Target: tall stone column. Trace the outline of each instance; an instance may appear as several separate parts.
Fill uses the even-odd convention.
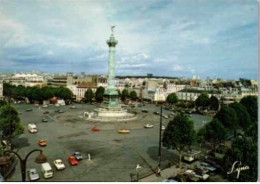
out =
[[[115,87],[115,83],[114,79],[115,75],[115,48],[118,42],[117,41],[114,36],[113,30],[114,26],[113,25],[111,29],[112,33],[110,37],[108,41],[107,39],[107,43],[109,47],[109,59],[108,76],[108,89],[114,89]]]
[[[107,43],[109,47],[109,53],[108,72],[108,86],[104,94],[105,99],[104,100],[102,106],[108,108],[119,108],[119,103],[118,92],[115,87],[115,48],[118,42],[117,41],[114,36],[114,31],[113,33],[114,26],[112,26],[111,29],[112,32],[110,37],[107,41]]]

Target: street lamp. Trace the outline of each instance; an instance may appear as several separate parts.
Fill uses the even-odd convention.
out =
[[[24,183],[26,180],[26,163],[29,156],[34,152],[38,151],[41,153],[36,157],[35,161],[38,163],[43,163],[47,161],[47,160],[46,156],[41,152],[43,151],[39,149],[35,149],[31,151],[24,157],[26,158],[22,159],[19,154],[11,150],[8,150],[4,152],[4,155],[7,153],[13,153],[19,158],[21,170],[22,180]],[[0,165],[5,165],[9,163],[10,161],[8,157],[4,156],[0,157]]]
[[[159,133],[159,143],[158,158],[158,165],[156,169],[156,173],[157,173],[159,177],[160,175],[161,168],[160,170],[161,166],[161,134],[162,130],[161,132],[162,126],[162,106],[161,104],[160,114],[160,118]]]

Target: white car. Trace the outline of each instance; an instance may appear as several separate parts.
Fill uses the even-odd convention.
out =
[[[155,125],[147,124],[143,127],[147,128],[151,128]]]
[[[164,130],[165,130],[165,126],[161,126],[161,129]]]
[[[44,108],[47,108],[49,106],[45,104],[46,105],[41,106]]]
[[[28,174],[30,181],[34,181],[39,179],[40,178],[38,173],[36,169],[37,168],[31,168],[27,171],[28,173]]]
[[[56,159],[54,162],[54,164],[58,171],[59,170],[65,169],[65,166],[61,159]]]

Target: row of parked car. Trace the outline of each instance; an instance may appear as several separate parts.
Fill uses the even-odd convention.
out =
[[[54,172],[50,164],[51,163],[46,162],[46,163],[41,164],[41,172],[44,178],[49,178],[53,177]],[[83,158],[80,152],[74,152],[73,154],[68,157],[68,161],[70,165],[78,165],[79,161],[83,159]],[[30,181],[35,181],[39,179],[40,179],[40,177],[39,173],[38,173],[36,168],[31,168],[27,171],[28,173],[28,174]],[[57,159],[53,161],[54,166],[56,169],[57,170],[64,170],[66,167],[64,163],[61,159]]]

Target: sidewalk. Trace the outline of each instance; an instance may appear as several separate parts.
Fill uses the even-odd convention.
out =
[[[177,174],[178,168],[175,167],[177,166],[172,166],[172,167],[165,169],[161,171],[161,176],[157,176],[156,174],[152,174],[144,178],[140,179],[139,178],[139,182],[162,182],[163,179],[168,179],[170,177],[175,177]]]

